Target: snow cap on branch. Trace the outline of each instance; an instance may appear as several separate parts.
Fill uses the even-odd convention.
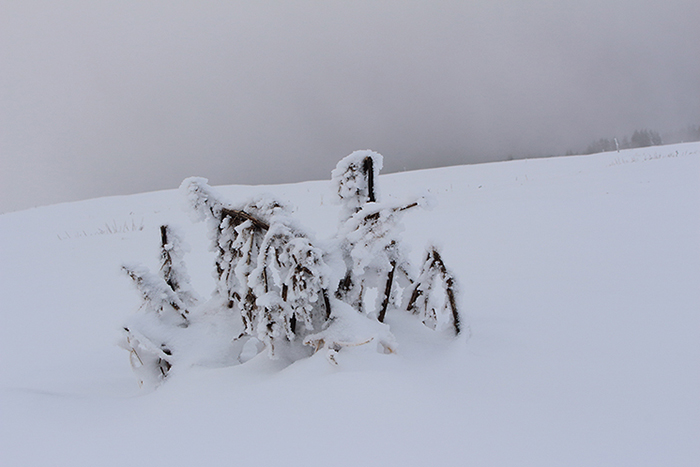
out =
[[[193,221],[198,222],[210,218],[218,219],[221,215],[221,211],[224,205],[213,191],[206,178],[196,177],[189,177],[182,182],[179,188],[180,192],[184,195],[186,210],[191,213]]]
[[[333,187],[337,192],[345,211],[343,215],[347,218],[359,210],[365,203],[378,201],[376,181],[383,166],[383,155],[370,150],[360,150],[352,153],[341,160],[331,174]]]

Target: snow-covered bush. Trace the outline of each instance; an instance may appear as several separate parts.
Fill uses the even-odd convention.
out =
[[[208,219],[212,236],[212,248],[216,253],[217,288],[215,294],[229,309],[236,309],[240,312],[244,328],[243,333],[264,343],[274,358],[276,344],[281,340],[292,342],[301,334],[300,346],[306,333],[319,330],[330,314],[328,299],[329,276],[330,272],[324,261],[324,254],[312,241],[287,215],[288,211],[281,203],[269,198],[260,198],[235,207],[219,203],[204,179],[186,179],[182,186],[194,210],[199,212],[199,218]]]
[[[141,292],[150,321],[125,327],[126,348],[130,351],[132,365],[143,381],[160,381],[167,376],[175,361],[173,356],[181,351],[171,333],[162,330],[167,327],[185,328],[194,320],[202,324],[214,314],[238,317],[238,325],[231,325],[227,334],[231,346],[240,354],[236,361],[248,361],[250,352],[266,348],[270,357],[293,359],[324,349],[330,362],[337,363],[335,356],[342,348],[375,345],[380,352],[393,353],[397,343],[385,321],[387,310],[403,308],[418,314],[427,326],[437,328],[449,322],[459,334],[459,318],[456,307],[454,280],[445,267],[437,250],[431,249],[419,277],[412,279],[407,256],[401,243],[402,217],[407,211],[422,204],[418,201],[399,206],[388,205],[378,201],[376,181],[383,162],[381,154],[370,151],[356,151],[339,162],[332,174],[332,184],[340,204],[340,222],[336,236],[321,245],[291,218],[289,209],[275,199],[263,197],[236,204],[224,202],[204,178],[188,178],[182,183],[181,190],[196,221],[206,221],[215,258],[216,287],[210,301],[200,307],[191,289],[182,258],[181,240],[166,226],[161,227],[161,268],[157,276],[136,265],[123,267]]]
[[[161,242],[161,246],[160,269],[162,277],[168,286],[175,294],[184,307],[185,313],[188,313],[188,309],[195,305],[198,300],[197,296],[190,286],[190,279],[183,258],[187,248],[183,243],[179,234],[171,227],[167,225],[160,226]]]
[[[453,327],[456,333],[460,333],[460,321],[456,306],[455,293],[455,282],[453,277],[447,270],[437,249],[433,247],[429,249],[407,306],[407,310],[418,314],[426,325],[434,329],[449,326]]]
[[[367,150],[356,151],[342,159],[331,173],[331,182],[338,195],[342,207],[341,214],[342,218],[346,219],[356,213],[367,203],[373,203],[377,201],[377,187],[375,182],[383,165],[383,157],[378,153]]]
[[[135,331],[130,323],[123,328],[124,338],[122,344],[130,353],[130,361],[141,382],[162,380],[167,375],[172,365],[171,360],[172,355],[165,337],[160,331],[162,328],[175,327],[185,328],[189,326],[189,314],[198,299],[189,286],[189,277],[182,259],[185,249],[179,236],[166,224],[160,227],[161,243],[160,266],[159,273],[153,274],[147,268],[140,265],[123,265],[122,268],[133,281],[142,296],[142,309],[149,316],[136,321],[139,328],[157,328],[155,332]],[[149,326],[144,325],[145,322],[156,323]]]
[[[400,207],[385,206],[378,203],[371,203],[364,206],[342,224],[339,229],[338,242],[346,267],[344,277],[339,285],[336,296],[362,312],[376,312],[379,320],[383,321],[390,296],[393,282],[398,270],[403,276],[408,277],[409,264],[400,242],[400,233],[403,227],[400,221],[405,210],[418,206],[416,202]],[[378,307],[377,303],[369,304],[371,309],[365,310],[365,294],[371,287],[380,292],[375,295],[382,305]]]
[[[179,236],[167,225],[163,225],[160,229],[161,237],[160,274],[153,274],[146,268],[140,265],[125,265],[121,267],[134,282],[144,301],[143,306],[146,310],[156,313],[161,319],[171,322],[176,322],[185,328],[188,324],[189,309],[197,302],[196,296],[189,286],[189,277],[182,259],[183,249]]]

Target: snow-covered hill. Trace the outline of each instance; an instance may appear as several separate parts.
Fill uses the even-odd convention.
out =
[[[427,243],[437,242],[460,284],[459,306],[468,330],[455,340],[427,329],[412,317],[396,312],[386,316],[398,339],[398,353],[390,355],[361,350],[339,354],[337,367],[318,355],[285,367],[262,357],[232,368],[195,367],[174,375],[155,392],[139,389],[124,350],[116,345],[122,322],[139,308],[139,298],[119,266],[134,261],[156,268],[159,224],[179,225],[192,249],[186,258],[195,287],[204,295],[213,289],[212,260],[203,224],[191,224],[176,190],[50,206],[0,215],[0,466],[259,465],[661,466],[700,466],[700,142],[585,156],[530,160],[428,170],[382,176],[379,181],[382,198],[402,201],[424,193],[434,201],[432,210],[406,213],[404,237],[417,261]],[[294,215],[322,238],[334,232],[338,213],[326,181],[263,187],[222,186],[218,190],[233,202],[265,191],[297,207]]]

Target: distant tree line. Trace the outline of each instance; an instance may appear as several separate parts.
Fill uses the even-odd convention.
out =
[[[700,125],[694,126],[690,125],[685,128],[678,130],[674,131],[664,135],[664,142],[667,144],[695,141],[700,141]]]
[[[700,126],[689,126],[684,129],[672,132],[667,134],[662,138],[659,132],[647,129],[635,130],[631,137],[624,136],[620,141],[616,138],[609,139],[607,138],[602,138],[588,145],[584,154],[589,154],[612,151],[623,149],[637,148],[691,141],[700,141]]]

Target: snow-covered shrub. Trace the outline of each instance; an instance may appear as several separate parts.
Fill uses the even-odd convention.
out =
[[[161,242],[160,269],[158,274],[152,274],[146,267],[139,265],[125,265],[121,267],[134,282],[143,299],[143,306],[146,310],[156,313],[161,319],[184,327],[188,326],[188,318],[189,310],[197,301],[196,296],[189,286],[189,277],[182,257],[184,252],[183,246],[180,238],[168,225],[160,226]]]
[[[298,337],[320,329],[330,315],[330,305],[328,300],[329,270],[324,261],[322,251],[314,246],[309,239],[299,231],[282,222],[276,222],[271,224],[262,242],[257,260],[257,266],[248,277],[248,283],[256,299],[254,308],[246,321],[246,331],[267,345],[273,356],[275,341],[282,338],[292,342]]]
[[[378,320],[383,321],[391,292],[393,280],[397,270],[407,277],[408,262],[400,241],[400,233],[403,227],[400,221],[404,211],[418,205],[414,203],[401,207],[384,206],[378,203],[368,203],[360,209],[340,226],[338,240],[346,267],[346,272],[335,295],[362,312],[377,313]],[[382,306],[378,308],[376,303],[370,305],[372,309],[365,310],[364,295],[369,288],[378,289],[377,300],[381,300]]]
[[[292,343],[301,333],[300,346],[306,333],[319,330],[330,314],[328,298],[329,272],[320,249],[314,246],[311,239],[288,216],[288,209],[274,199],[262,197],[240,206],[225,205],[217,199],[204,179],[186,179],[182,186],[194,210],[200,212],[199,218],[208,219],[212,234],[213,248],[216,253],[217,295],[222,298],[228,308],[239,310],[244,326],[244,335],[256,338],[267,346],[271,355],[275,356],[275,345],[282,338]]]
[[[184,244],[179,234],[171,227],[167,225],[160,226],[161,242],[161,266],[160,270],[163,279],[169,287],[177,296],[184,307],[185,313],[188,313],[188,309],[194,306],[198,299],[197,295],[192,289],[190,285],[190,279],[183,258],[187,248]]]
[[[378,153],[368,150],[356,151],[342,159],[331,173],[331,182],[338,195],[342,207],[341,216],[344,220],[358,211],[367,203],[372,203],[378,201],[376,180],[383,165],[383,157]]]
[[[216,323],[238,321],[238,325],[230,324],[228,346],[239,354],[235,361],[247,361],[264,346],[271,357],[293,359],[324,349],[330,362],[337,363],[335,356],[342,349],[374,344],[379,352],[392,353],[396,350],[396,341],[385,321],[387,310],[401,307],[418,314],[427,327],[438,328],[449,322],[458,334],[460,324],[456,307],[454,279],[447,271],[437,250],[431,249],[418,279],[411,278],[409,261],[401,242],[402,216],[409,210],[421,205],[420,201],[398,206],[378,202],[376,181],[383,162],[381,154],[370,151],[356,151],[340,161],[332,173],[332,185],[342,207],[337,235],[321,245],[291,218],[289,209],[274,199],[264,196],[239,204],[226,203],[203,178],[187,178],[180,187],[195,221],[206,221],[215,258],[216,287],[210,301],[199,307],[184,267],[180,238],[167,226],[161,227],[161,267],[158,275],[136,266],[124,267],[141,292],[149,317],[125,327],[126,347],[130,352],[132,365],[142,381],[162,381],[176,361],[174,356],[181,351],[172,337],[190,324],[192,314],[201,323],[223,314],[229,317]]]
[[[448,271],[437,249],[433,247],[429,249],[407,306],[407,310],[418,314],[426,325],[434,329],[440,328],[451,325],[458,335],[460,331],[460,321],[456,306],[455,293],[455,282],[453,277]]]
[[[188,320],[187,316],[188,312],[185,304],[176,293],[161,276],[152,273],[146,268],[140,265],[125,265],[122,267],[125,272],[133,281],[142,296],[144,309],[155,313],[165,321],[173,323],[178,323],[183,326],[187,326]]]
[[[142,307],[146,313],[152,315],[150,321],[157,321],[156,327],[176,327],[185,328],[189,326],[188,314],[198,299],[189,286],[189,279],[183,259],[185,249],[179,236],[166,224],[160,227],[161,242],[160,269],[158,274],[151,273],[147,268],[140,265],[123,265],[122,269],[130,277],[141,294],[143,302]],[[133,330],[131,324],[123,328],[125,335],[122,344],[130,353],[130,361],[141,382],[150,381],[159,381],[166,377],[172,365],[170,361],[172,354],[166,339],[157,332],[146,333]],[[140,327],[144,327],[141,320]],[[154,341],[160,341],[157,345]]]

